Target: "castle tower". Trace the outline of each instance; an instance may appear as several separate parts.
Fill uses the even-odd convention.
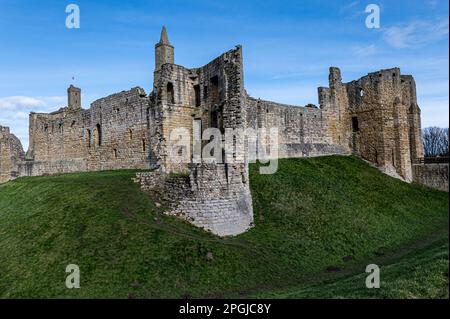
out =
[[[343,146],[348,150],[350,150],[349,145],[351,137],[347,127],[350,127],[349,116],[349,103],[347,93],[346,85],[342,82],[342,78],[340,69],[336,67],[330,67],[329,72],[329,88],[319,88],[319,102],[324,115],[327,120],[327,126],[330,143]]]
[[[174,47],[170,43],[168,38],[167,31],[164,25],[161,32],[160,42],[155,45],[155,64],[154,79],[154,83],[156,83],[161,69],[162,65],[169,63],[170,64],[174,64]]]
[[[70,85],[70,86],[67,91],[68,91],[68,107],[75,110],[81,108],[81,89],[73,86],[74,85]]]

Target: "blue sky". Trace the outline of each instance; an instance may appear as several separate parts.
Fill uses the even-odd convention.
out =
[[[190,67],[201,66],[238,44],[243,44],[245,85],[251,96],[298,105],[317,102],[317,87],[328,85],[328,67],[340,66],[345,83],[379,69],[399,66],[404,74],[412,74],[416,79],[419,105],[422,109],[423,127],[434,125],[448,127],[449,101],[449,54],[448,50],[449,10],[447,0],[371,1],[314,0],[309,1],[199,0],[95,1],[79,0],[0,0],[0,124],[9,126],[28,148],[28,112],[33,111],[51,111],[66,105],[66,89],[72,83],[82,88],[85,109],[95,99],[136,86],[142,86],[147,92],[151,91],[154,65],[154,45],[159,39],[161,26],[166,24],[171,42],[175,47],[175,63]],[[381,7],[381,29],[367,29],[365,8],[371,2]],[[65,7],[71,3],[78,4],[81,12],[81,29],[67,29]]]

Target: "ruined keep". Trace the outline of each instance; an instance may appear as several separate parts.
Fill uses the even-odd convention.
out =
[[[420,110],[417,104],[415,83],[412,76],[401,74],[398,68],[378,71],[348,83],[343,83],[339,68],[330,68],[329,87],[318,89],[319,105],[291,106],[250,97],[245,90],[242,48],[238,46],[201,67],[189,69],[174,63],[174,49],[163,27],[160,40],[155,47],[155,66],[152,91],[148,94],[138,87],[94,101],[88,110],[81,107],[81,89],[71,85],[68,89],[68,105],[50,114],[31,113],[29,120],[29,148],[26,156],[18,139],[2,126],[0,135],[0,183],[21,176],[34,176],[59,173],[130,168],[154,170],[136,175],[136,181],[146,190],[165,189],[171,209],[167,214],[179,216],[220,236],[240,234],[253,226],[253,212],[248,176],[248,161],[255,158],[248,154],[248,144],[237,139],[220,138],[214,141],[233,151],[222,163],[192,153],[206,144],[201,135],[205,129],[214,128],[222,133],[227,129],[241,129],[278,128],[278,158],[317,156],[336,154],[355,154],[368,161],[390,175],[408,182],[413,180],[412,162],[424,156],[421,139]],[[267,147],[271,140],[257,135],[258,143]]]

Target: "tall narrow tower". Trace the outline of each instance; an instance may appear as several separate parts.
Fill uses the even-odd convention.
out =
[[[73,86],[74,85],[70,85],[70,86],[68,89],[68,107],[72,109],[80,109],[81,107],[81,89]]]
[[[164,25],[161,32],[160,42],[155,45],[155,64],[154,79],[154,83],[156,84],[162,65],[169,63],[170,64],[174,64],[174,47],[170,43],[168,38],[167,31]]]

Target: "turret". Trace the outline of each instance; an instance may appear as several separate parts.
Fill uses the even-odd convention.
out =
[[[170,43],[168,38],[167,31],[164,25],[161,32],[160,42],[155,45],[155,64],[154,79],[154,83],[156,83],[161,69],[162,65],[167,64],[174,64],[174,47]]]
[[[329,72],[329,84],[330,88],[334,88],[342,84],[342,80],[341,73],[340,69],[336,67],[330,67]]]
[[[70,85],[70,86],[67,91],[68,91],[68,107],[75,110],[81,108],[81,89],[73,86],[74,85]]]

